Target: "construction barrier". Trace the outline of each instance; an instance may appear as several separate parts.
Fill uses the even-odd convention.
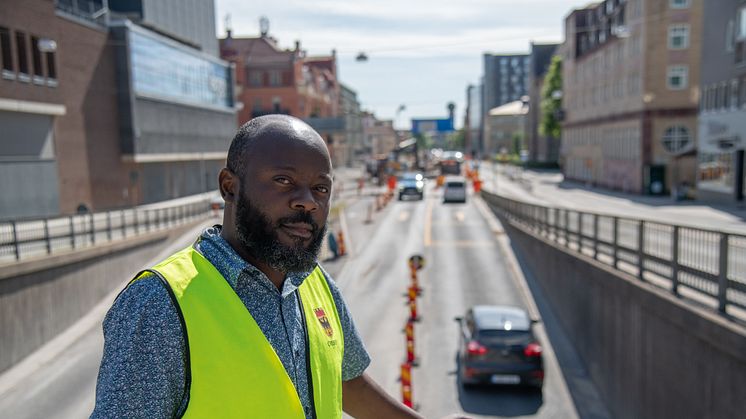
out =
[[[344,238],[342,231],[340,231],[337,236],[337,242],[339,250],[339,256],[344,256],[346,253]]]

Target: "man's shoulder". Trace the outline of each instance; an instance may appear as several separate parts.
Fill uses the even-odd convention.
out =
[[[108,318],[117,313],[117,317],[126,316],[130,316],[139,317],[146,313],[150,315],[154,314],[174,311],[169,294],[160,278],[152,272],[146,272],[136,280],[129,283],[117,297],[110,310]]]

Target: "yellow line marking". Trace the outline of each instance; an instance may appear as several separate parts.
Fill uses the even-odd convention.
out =
[[[431,246],[432,242],[432,220],[433,200],[428,200],[427,204],[426,209],[424,224],[424,246],[426,247]]]

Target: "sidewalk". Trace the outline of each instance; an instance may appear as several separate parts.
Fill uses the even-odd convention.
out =
[[[706,229],[746,234],[746,209],[733,205],[715,205],[694,201],[675,201],[670,197],[660,197],[631,194],[588,186],[578,182],[565,181],[561,173],[552,171],[524,170],[514,166],[498,165],[496,172],[490,163],[484,163],[480,175],[484,180],[483,187],[486,191],[523,201],[540,205],[555,206],[590,212],[595,212],[633,218],[640,218],[667,223],[673,223]],[[497,178],[492,177],[497,172]]]

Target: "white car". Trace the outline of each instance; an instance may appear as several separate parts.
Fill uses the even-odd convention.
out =
[[[444,185],[443,198],[443,203],[452,202],[458,202],[465,203],[467,195],[467,189],[466,182],[464,178],[459,176],[460,177],[451,177],[447,178]]]

